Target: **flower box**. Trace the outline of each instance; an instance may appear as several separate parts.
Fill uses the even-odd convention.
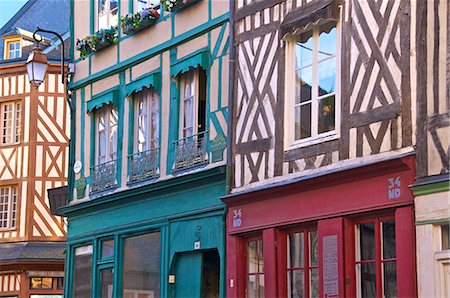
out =
[[[172,12],[173,11],[178,10],[190,4],[199,1],[197,0],[161,0],[161,4],[163,9],[166,11]]]
[[[146,28],[152,25],[159,19],[160,15],[155,9],[148,8],[133,14],[128,14],[123,18],[121,20],[121,27],[124,34],[131,34],[137,32]]]
[[[117,43],[117,31],[118,33],[117,27],[112,27],[108,29],[102,29],[98,31],[93,34],[82,39],[77,39],[76,45],[76,49],[80,52],[80,59],[84,59],[87,56],[92,53],[98,52],[109,46]]]

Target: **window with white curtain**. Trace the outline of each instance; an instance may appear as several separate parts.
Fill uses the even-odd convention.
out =
[[[118,122],[118,116],[117,109],[111,105],[107,105],[96,111],[96,134],[97,138],[96,151],[96,163],[100,164],[117,159],[117,144]]]
[[[338,72],[339,68],[338,57],[339,30],[336,22],[330,21],[311,27],[307,30],[288,40],[286,54],[286,90],[288,103],[286,107],[286,137],[288,146],[299,144],[308,144],[315,141],[323,141],[336,137],[339,123],[339,79]]]
[[[0,105],[1,109],[1,144],[12,144],[20,142],[21,128],[21,102],[10,102]]]
[[[107,29],[113,26],[117,26],[118,24],[118,0],[98,0],[98,29]]]
[[[159,147],[159,115],[160,111],[159,96],[156,90],[152,88],[144,88],[142,91],[135,94],[135,121],[136,125],[135,140],[135,152],[142,152]]]
[[[133,7],[135,12],[139,12],[148,8],[152,8],[158,10],[156,11],[160,12],[160,0],[134,0]]]
[[[179,134],[180,138],[188,137],[206,131],[206,73],[203,69],[192,69],[181,76],[180,103],[180,129]]]
[[[8,229],[15,228],[16,224],[17,206],[18,197],[17,187],[13,186],[9,186],[5,187],[0,187],[0,229]]]

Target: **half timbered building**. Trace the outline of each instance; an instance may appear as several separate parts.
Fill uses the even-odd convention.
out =
[[[71,1],[71,35],[74,46],[71,55],[75,65],[75,73],[71,86],[75,105],[76,133],[73,139],[75,143],[74,176],[73,187],[69,182],[69,201],[57,211],[68,218],[66,280],[65,297],[225,297],[225,206],[219,198],[226,194],[226,153],[228,105],[229,5],[227,1],[203,0],[138,1],[132,0],[93,0],[89,1]]]
[[[416,297],[418,288],[421,295],[430,296],[428,271],[439,270],[441,285],[448,276],[448,251],[444,252],[436,260],[437,236],[448,234],[448,200],[448,114],[449,110],[448,21],[448,1],[366,0],[235,0],[230,13],[233,21],[231,59],[234,63],[232,70],[231,131],[231,193],[222,199],[227,205],[227,296],[235,297]],[[415,218],[413,189],[423,189],[429,183],[440,186],[418,198]],[[419,241],[424,241],[418,247],[419,288],[416,282],[416,223]],[[433,201],[434,210],[427,209],[428,203]],[[436,237],[433,245],[427,237]],[[435,234],[428,234],[429,229],[436,230]]]
[[[37,89],[29,84],[25,63],[28,55],[35,45],[33,41],[32,34],[38,24],[56,31],[68,38],[69,1],[29,0],[0,30],[0,199],[0,297],[62,297],[63,291],[65,238],[66,232],[65,220],[61,217],[51,215],[46,189],[64,185],[67,180],[67,166],[69,134],[68,108],[66,104],[64,85],[60,83],[59,67],[61,56],[61,43],[44,35],[40,46],[49,58],[48,72],[45,83]],[[48,12],[49,8],[60,16],[56,19],[48,19]]]

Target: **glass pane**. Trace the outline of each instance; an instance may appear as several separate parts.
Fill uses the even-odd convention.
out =
[[[358,264],[357,266],[357,270],[359,274],[361,284],[360,285],[361,297],[370,298],[375,298],[376,296],[376,280],[375,263],[364,263],[362,264]]]
[[[362,224],[358,225],[359,229],[360,242],[359,244],[360,260],[374,260],[375,258],[375,240],[374,223],[364,223],[366,224]]]
[[[319,269],[317,268],[312,268],[314,269],[310,269],[310,297],[315,297],[313,298],[319,297]]]
[[[391,297],[397,297],[397,290],[396,269],[396,263],[397,262],[394,261],[390,262],[383,263],[383,277],[384,297],[388,298]]]
[[[288,271],[288,297],[292,298],[296,298],[305,297],[304,273],[304,270],[291,270],[293,271]]]
[[[388,259],[397,257],[396,256],[396,250],[395,229],[395,220],[390,220],[392,221],[388,221],[382,222],[382,234],[383,239],[382,243],[383,249],[383,259]]]
[[[102,257],[109,257],[114,256],[114,240],[107,240],[102,242]]]
[[[160,232],[149,234],[124,239],[123,281],[123,297],[159,297],[160,283],[160,257],[161,251],[160,242]]]
[[[318,232],[316,231],[313,231],[309,232],[309,248],[310,262],[309,266],[311,267],[314,266],[318,266]]]
[[[336,79],[336,58],[332,58],[323,61],[318,64],[318,74],[319,78],[318,85],[318,93],[319,97],[333,92],[335,91]]]
[[[333,131],[335,128],[335,96],[333,95],[328,97],[319,100],[318,123],[318,133],[322,133],[330,131]]]
[[[93,249],[92,244],[88,246],[80,247],[75,249],[74,271],[73,274],[73,297],[85,298],[91,296],[92,278],[92,255]]]
[[[297,140],[309,137],[311,136],[311,104],[309,103],[295,108],[295,139]]]
[[[258,240],[258,261],[259,267],[258,265],[259,271],[257,271],[261,273],[264,272],[264,264],[263,247],[263,242],[262,240]]]
[[[296,72],[296,104],[310,100],[311,100],[312,72],[312,67],[307,67]]]
[[[442,246],[442,250],[446,250],[450,249],[450,225],[448,224],[441,226],[441,234]]]
[[[100,271],[101,292],[100,294],[101,298],[112,298],[113,288],[113,268],[108,268]]]
[[[312,34],[313,34],[312,30],[311,30],[301,34],[299,40],[297,41],[296,48],[296,69],[297,69],[310,65],[312,65],[313,59],[313,41]]]
[[[320,26],[319,45],[319,53],[318,60],[321,61],[328,58],[332,57],[336,55],[336,30],[335,23],[333,22],[329,22]]]
[[[256,275],[248,275],[247,278],[246,297],[249,298],[254,298],[252,297],[259,298],[263,298],[264,296],[264,276],[263,274],[260,274]]]
[[[32,277],[31,280],[31,289],[52,289],[52,282],[54,280],[50,277]]]
[[[116,153],[117,145],[117,138],[118,118],[118,114],[116,109],[111,109],[110,117],[109,121],[110,131],[109,140],[110,160],[114,160],[117,159]]]
[[[304,266],[304,234],[302,233],[296,233],[288,236],[288,268],[303,268]]]
[[[254,273],[258,272],[258,265],[257,246],[257,241],[250,241],[248,242],[247,251],[247,273]]]

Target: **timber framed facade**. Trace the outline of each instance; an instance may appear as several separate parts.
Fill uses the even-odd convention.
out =
[[[448,220],[448,204],[442,199],[448,195],[448,54],[448,8],[448,1],[419,1],[301,0],[281,1],[234,1],[233,18],[234,73],[232,109],[231,154],[232,192],[222,200],[228,205],[227,228],[227,293],[229,297],[293,296],[297,295],[362,297],[374,295],[414,296],[426,293],[421,277],[416,285],[416,258],[415,237],[419,209],[414,210],[414,196],[430,182],[438,183],[441,201],[435,201],[437,214],[434,230],[444,231]],[[425,259],[420,251],[417,260],[420,275],[421,266],[427,272],[438,266],[442,277],[446,269],[446,260],[436,265],[421,260],[432,258],[432,247],[426,247]],[[307,263],[294,263],[301,258],[296,252],[306,250],[306,256],[314,255],[316,259]],[[394,252],[388,256],[380,250],[387,248]],[[426,234],[417,229],[417,241]],[[422,207],[432,200],[425,196]],[[362,243],[369,238],[372,244]],[[390,240],[383,238],[390,233]]]
[[[38,89],[30,85],[25,64],[27,56],[34,45],[31,32],[39,22],[51,29],[56,30],[63,35],[69,30],[58,22],[64,23],[64,16],[68,18],[67,3],[60,1],[52,7],[61,17],[55,21],[43,21],[47,16],[45,1],[34,0],[27,3],[0,29],[0,47],[2,56],[0,62],[0,219],[0,297],[36,297],[49,295],[62,298],[64,282],[64,257],[66,229],[66,219],[51,214],[47,189],[66,185],[67,179],[69,131],[69,111],[66,103],[65,86],[61,83],[60,66],[60,43],[45,36],[41,48],[49,56],[49,64],[45,82]]]
[[[225,178],[228,106],[229,7],[227,2],[207,0],[181,1],[173,7],[166,9],[157,1],[104,1],[105,6],[98,7],[100,1],[71,1],[71,35],[80,52],[73,47],[71,55],[76,65],[76,72],[71,84],[76,110],[75,160],[78,164],[73,189],[69,190],[69,204],[59,209],[68,219],[67,275],[68,285],[65,290],[66,297],[182,297],[225,297],[225,245],[224,236],[225,205],[218,199],[226,193]],[[115,37],[86,54],[82,39],[96,34],[106,24],[113,26],[105,29]],[[152,17],[140,19],[137,28],[125,23],[131,15],[138,12]]]

